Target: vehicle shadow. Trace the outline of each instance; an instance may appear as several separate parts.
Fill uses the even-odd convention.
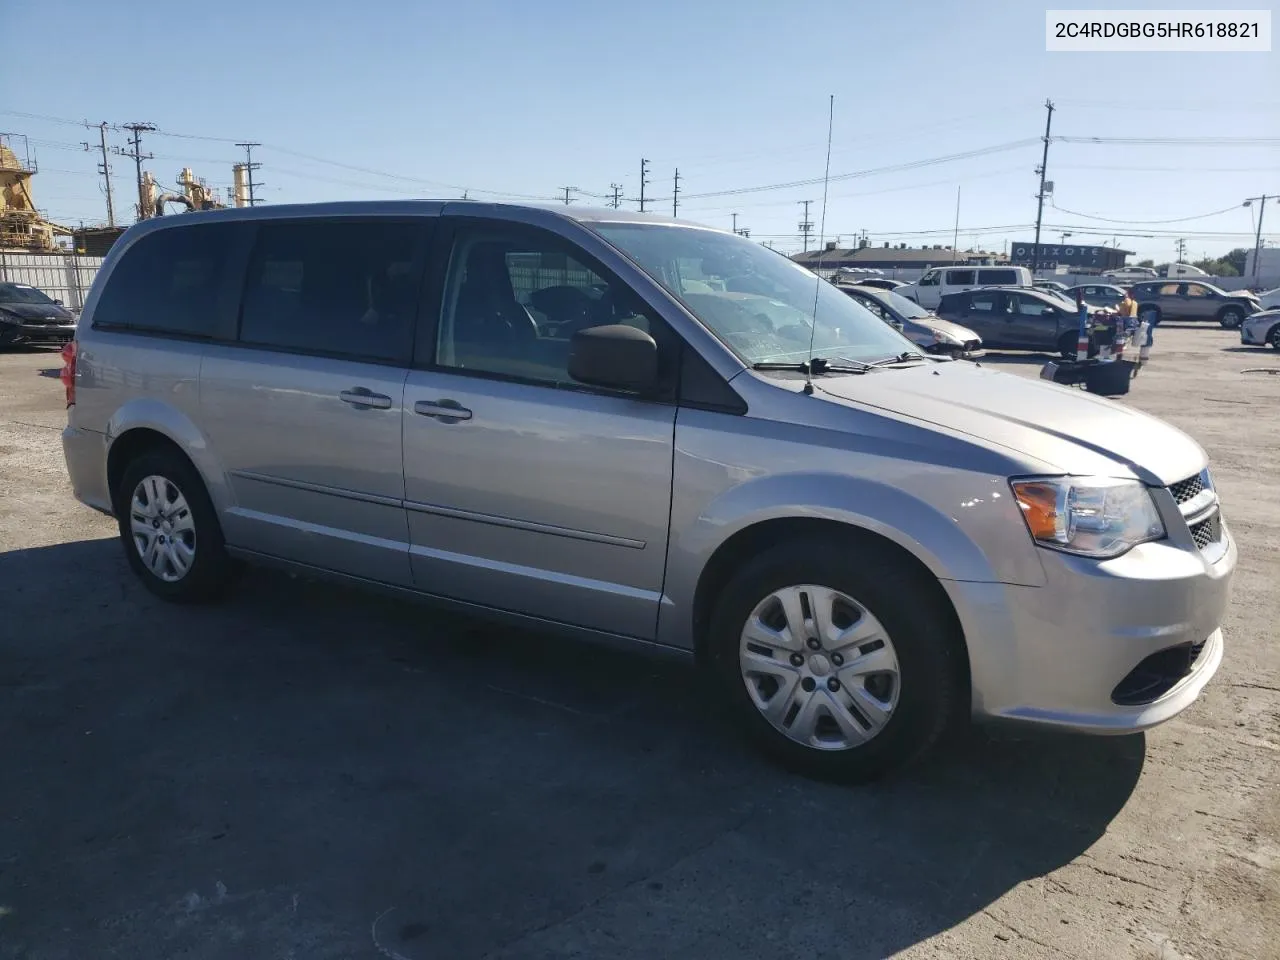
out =
[[[484,624],[420,606],[263,571],[251,571],[222,606],[178,608],[152,599],[131,576],[113,539],[0,553],[0,579],[9,600],[0,634],[0,766],[9,773],[0,839],[0,893],[10,948],[52,958],[97,955],[170,956],[367,955],[371,948],[405,959],[586,955],[628,958],[829,955],[862,959],[889,956],[964,922],[1020,884],[1072,862],[1098,840],[1127,801],[1144,767],[1144,737],[999,739],[965,732],[909,773],[865,788],[840,788],[788,776],[764,762],[729,730],[686,664]]]

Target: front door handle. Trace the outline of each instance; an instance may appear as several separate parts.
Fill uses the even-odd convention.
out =
[[[343,391],[338,395],[342,401],[358,408],[390,409],[392,405],[391,397],[381,394],[375,393],[364,387],[355,387],[348,390]]]
[[[418,401],[414,403],[413,409],[416,414],[438,419],[446,423],[450,423],[468,420],[472,417],[472,411],[463,407],[456,401],[449,399],[443,399],[435,401]]]

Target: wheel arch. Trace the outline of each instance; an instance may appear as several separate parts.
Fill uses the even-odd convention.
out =
[[[829,518],[791,516],[763,520],[740,529],[721,543],[703,568],[695,589],[692,608],[694,654],[699,661],[705,660],[709,624],[716,599],[737,570],[742,556],[750,556],[781,543],[820,539],[889,557],[916,576],[926,594],[926,600],[951,622],[964,654],[965,681],[968,685],[969,656],[963,628],[957,611],[936,573],[919,557],[895,540],[865,527]]]
[[[173,407],[148,398],[139,398],[121,407],[111,418],[105,431],[108,438],[106,474],[109,494],[114,506],[118,484],[129,462],[149,449],[170,449],[188,462],[200,478],[210,499],[219,513],[227,495],[222,472],[217,464],[203,435],[185,414]]]

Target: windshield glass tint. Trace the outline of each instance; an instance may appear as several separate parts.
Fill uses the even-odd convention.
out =
[[[808,358],[811,334],[814,357],[871,361],[917,351],[912,343],[862,305],[786,257],[744,237],[692,227],[640,224],[602,223],[592,225],[595,230],[637,262],[651,276],[678,298],[699,320],[748,363],[801,362]]]
[[[36,288],[26,285],[10,283],[0,283],[0,302],[44,304],[52,304],[54,301]]]

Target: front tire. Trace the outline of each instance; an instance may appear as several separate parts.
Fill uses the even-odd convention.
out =
[[[1244,318],[1244,314],[1241,309],[1234,307],[1228,307],[1219,314],[1219,320],[1220,326],[1224,329],[1235,329],[1239,327]]]
[[[1272,347],[1278,351],[1280,351],[1280,323],[1271,329],[1268,334],[1267,341]]]
[[[140,455],[125,468],[115,495],[115,508],[122,544],[130,567],[152,593],[172,603],[204,602],[219,598],[232,579],[235,566],[226,552],[220,525],[202,480],[188,460],[173,450],[151,450]]]
[[[725,587],[711,619],[707,650],[712,677],[736,726],[761,751],[786,768],[816,779],[845,783],[868,782],[910,764],[933,746],[958,712],[963,690],[962,642],[954,618],[922,576],[899,558],[844,539],[813,539],[775,546],[742,568]]]

